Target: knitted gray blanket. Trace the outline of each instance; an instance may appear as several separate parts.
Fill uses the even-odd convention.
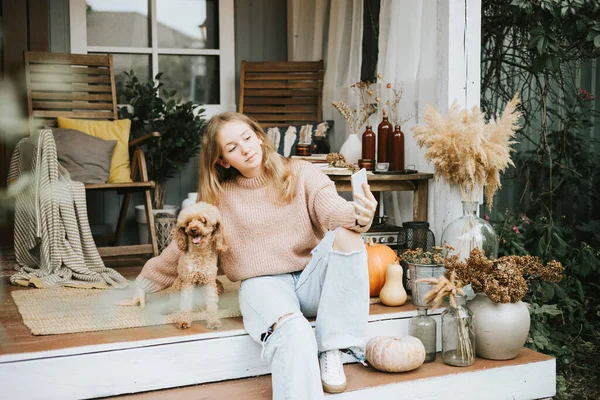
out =
[[[125,286],[129,283],[125,278],[113,269],[105,267],[93,240],[87,217],[85,190],[83,183],[71,180],[67,171],[58,163],[55,144],[51,129],[44,129],[36,132],[18,143],[12,155],[8,177],[8,192],[15,197],[15,257],[18,265],[16,273],[9,278],[12,283],[26,286],[32,284],[38,287],[65,286],[108,288]]]

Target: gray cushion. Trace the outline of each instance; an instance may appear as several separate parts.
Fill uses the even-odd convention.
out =
[[[106,183],[109,177],[111,161],[115,145],[117,144],[117,140],[105,140],[85,133],[77,130],[61,128],[57,128],[52,130],[56,145],[58,160],[61,165],[69,172],[72,180],[87,183]]]

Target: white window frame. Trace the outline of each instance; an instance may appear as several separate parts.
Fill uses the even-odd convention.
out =
[[[151,46],[145,47],[87,46],[87,25],[85,0],[70,0],[69,10],[70,14],[70,27],[71,53],[77,54],[100,53],[146,54],[151,56],[151,76],[153,77],[159,72],[158,65],[158,54],[187,55],[198,55],[219,56],[220,88],[220,104],[202,104],[202,108],[206,109],[205,116],[210,117],[221,112],[236,111],[235,92],[234,12],[234,0],[218,0],[219,30],[219,49],[184,49],[162,48],[158,47],[156,0],[148,0],[151,37]]]

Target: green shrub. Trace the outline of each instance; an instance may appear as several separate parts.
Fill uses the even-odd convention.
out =
[[[529,218],[525,214],[507,211],[499,215],[498,221],[492,221],[500,241],[499,256],[514,254],[529,254],[540,257],[544,261],[558,259],[565,267],[565,277],[560,283],[552,284],[536,281],[531,282],[529,292],[523,300],[530,304],[531,321],[530,336],[526,346],[557,357],[557,368],[558,398],[597,398],[600,394],[599,358],[600,352],[600,256],[600,230],[598,224],[588,224],[573,228],[559,221],[543,216]],[[579,230],[587,231],[590,243],[578,241],[574,233]]]

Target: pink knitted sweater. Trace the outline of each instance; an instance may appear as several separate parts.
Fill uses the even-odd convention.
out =
[[[264,174],[253,178],[246,178],[240,175],[224,183],[218,206],[224,218],[224,231],[230,247],[221,257],[221,269],[232,282],[258,276],[295,272],[303,270],[310,260],[312,250],[320,241],[326,232],[341,226],[359,232],[367,231],[369,227],[357,227],[352,204],[338,195],[334,183],[317,167],[307,162],[295,160],[292,163],[292,171],[297,179],[297,194],[290,204],[279,201],[267,184],[268,180]],[[171,285],[176,277],[177,263],[181,252],[173,241],[160,256],[150,259],[145,265],[135,283],[147,292],[159,291]]]

